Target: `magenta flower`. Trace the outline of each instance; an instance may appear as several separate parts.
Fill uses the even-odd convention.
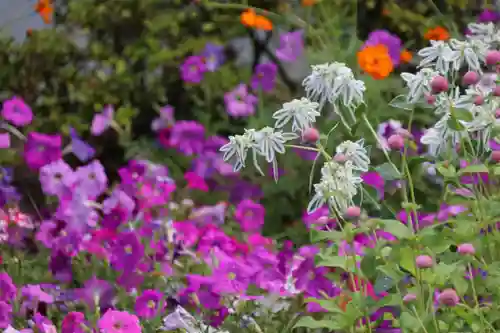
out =
[[[125,311],[109,310],[99,319],[98,324],[99,329],[103,332],[110,333],[141,333],[142,331],[139,320],[136,316],[129,313]]]
[[[191,156],[200,153],[203,149],[204,144],[205,140],[205,129],[203,125],[195,121],[179,121],[174,124],[171,130],[169,143],[171,147],[175,148],[179,152],[187,156]]]
[[[11,143],[10,134],[8,133],[0,133],[0,149],[5,149],[10,148]]]
[[[325,205],[320,207],[311,213],[304,212],[302,218],[307,228],[310,229],[313,227],[316,229],[323,229],[326,227],[335,228],[337,224],[337,220],[334,218],[330,218],[330,209]]]
[[[3,272],[1,273],[0,274],[0,301],[10,302],[14,301],[17,293],[17,289],[15,285],[13,283],[11,278],[7,273]]]
[[[493,10],[489,9],[484,9],[478,17],[477,20],[480,23],[490,23],[488,22],[496,23],[500,21],[500,12],[498,11]]]
[[[226,215],[227,203],[225,202],[220,202],[215,205],[211,205],[203,206],[193,209],[192,213],[190,214],[189,219],[194,222],[203,225],[209,225],[211,224],[216,225],[220,225],[224,224]]]
[[[114,109],[113,107],[108,105],[104,108],[102,112],[100,113],[95,114],[92,123],[91,128],[90,130],[92,135],[97,136],[101,135],[105,131],[110,127],[113,121],[114,113]]]
[[[385,182],[383,178],[378,172],[374,171],[370,171],[362,174],[361,177],[364,183],[369,186],[373,188],[377,191],[378,197],[380,199],[384,199]]]
[[[244,84],[240,84],[233,90],[224,94],[224,99],[226,111],[230,116],[237,117],[246,117],[254,114],[256,110],[256,105],[258,101],[257,97],[253,95],[248,92],[248,87]]]
[[[41,333],[57,333],[56,327],[55,326],[52,322],[51,320],[44,316],[39,313],[37,313],[33,316],[33,320],[35,324],[36,330],[36,332]]]
[[[264,224],[265,210],[264,206],[249,199],[245,199],[238,204],[234,213],[235,218],[240,224],[241,229],[246,232],[255,232],[260,230]]]
[[[166,105],[160,109],[160,116],[154,119],[151,125],[151,129],[155,132],[158,132],[162,130],[170,127],[175,123],[174,114],[174,109],[171,105]]]
[[[113,253],[111,260],[111,263],[116,270],[125,271],[133,271],[137,266],[143,257],[144,253],[144,248],[135,232],[124,232],[119,234],[115,244],[112,249]]]
[[[186,275],[187,283],[187,287],[181,293],[190,296],[195,296],[202,306],[207,309],[218,309],[221,305],[221,296],[217,293],[212,290],[212,281],[211,277],[204,276],[192,274]]]
[[[12,305],[3,301],[0,301],[0,328],[4,329],[10,326],[10,325],[12,321]]]
[[[180,71],[181,76],[182,80],[188,83],[199,83],[203,80],[205,72],[208,70],[205,64],[204,58],[200,56],[189,56],[184,62],[181,66]]]
[[[86,281],[83,288],[77,290],[76,295],[77,293],[78,298],[85,302],[92,310],[97,306],[101,308],[105,308],[110,306],[114,297],[114,293],[113,286],[107,281],[98,279],[94,276],[89,280]]]
[[[188,248],[193,246],[197,243],[199,236],[199,231],[197,227],[193,223],[186,221],[175,221],[174,224],[174,228],[176,232],[176,241],[180,242],[183,246]]]
[[[40,181],[42,188],[45,194],[51,195],[55,195],[59,197],[62,197],[65,191],[66,191],[72,186],[76,179],[75,175],[71,167],[67,163],[62,160],[59,160],[46,165],[41,168],[39,173]]]
[[[132,216],[132,213],[135,207],[135,203],[133,199],[120,189],[115,189],[109,197],[103,201],[103,210],[104,216],[102,222],[103,226],[110,229],[116,229],[120,225],[127,222]]]
[[[29,168],[36,171],[45,165],[58,160],[62,158],[62,139],[60,135],[49,135],[36,132],[30,132],[27,137],[27,140],[24,147],[24,159]]]
[[[252,77],[251,82],[251,86],[254,91],[260,89],[265,92],[271,92],[275,86],[275,82],[277,74],[277,66],[273,63],[265,63],[256,65],[255,71]]]
[[[275,50],[276,57],[280,60],[286,62],[293,62],[302,56],[304,48],[303,33],[302,29],[297,31],[284,33],[280,34],[280,44],[279,48]]]
[[[21,98],[17,97],[13,97],[3,103],[1,114],[4,119],[16,126],[22,127],[28,125],[32,122],[33,118],[33,113],[31,109]]]
[[[382,44],[388,48],[389,54],[391,58],[393,65],[396,66],[400,63],[400,56],[402,48],[402,43],[401,39],[397,36],[385,30],[375,30],[370,33],[362,48],[369,46],[373,46]]]
[[[208,186],[204,179],[197,174],[193,172],[185,172],[184,177],[187,182],[187,188],[192,189],[196,189],[204,192],[208,192]]]
[[[144,291],[136,300],[135,305],[135,312],[139,317],[148,319],[156,317],[158,314],[162,305],[162,294],[156,290],[149,289]]]
[[[91,331],[86,321],[83,313],[79,312],[69,312],[64,318],[61,325],[61,333],[85,333]]]
[[[250,283],[250,279],[256,271],[253,268],[237,259],[234,259],[220,252],[215,255],[219,261],[219,266],[215,268],[212,274],[212,282],[213,290],[218,293],[227,294],[244,295]]]

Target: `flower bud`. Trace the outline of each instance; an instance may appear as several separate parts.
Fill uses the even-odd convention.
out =
[[[431,88],[433,93],[436,94],[448,91],[449,87],[449,84],[446,78],[440,75],[439,75],[435,77],[434,77],[431,82]]]
[[[404,146],[404,139],[401,135],[397,134],[396,134],[389,136],[387,143],[388,141],[388,146],[392,149],[397,150],[402,149]]]
[[[416,264],[418,268],[429,268],[433,266],[434,265],[434,261],[433,258],[427,255],[418,255],[416,259]]]
[[[473,71],[468,71],[463,77],[462,81],[464,85],[473,85],[479,82],[480,76],[479,78],[479,74]]]
[[[454,306],[458,304],[460,300],[460,299],[455,290],[450,288],[444,290],[438,295],[437,300],[439,304],[449,306]]]
[[[479,106],[480,105],[484,104],[484,97],[479,95],[475,97],[474,100],[474,104]]]
[[[436,97],[433,95],[429,94],[425,94],[425,99],[427,103],[427,104],[432,105],[434,105],[436,101]]]
[[[494,89],[493,90],[493,96],[498,97],[500,97],[500,85],[496,85]]]
[[[342,164],[346,162],[347,161],[347,157],[343,154],[336,154],[333,159],[337,162]]]
[[[407,294],[403,297],[403,301],[405,304],[410,303],[416,300],[417,298],[418,297],[414,294],[411,293]]]
[[[497,163],[499,163],[500,161],[500,150],[494,150],[496,151],[492,151],[491,156],[491,160]]]
[[[302,133],[302,137],[305,142],[308,142],[313,143],[318,141],[320,137],[320,135],[319,131],[315,128],[313,127],[309,127],[311,128],[308,128]]]
[[[486,64],[490,66],[492,66],[497,65],[500,61],[500,51],[496,50],[491,50],[493,51],[489,51],[486,56]]]
[[[473,245],[469,243],[462,243],[464,244],[460,244],[457,248],[458,253],[466,255],[474,255],[475,253],[475,249]]]
[[[350,208],[349,206],[345,212],[346,217],[351,218],[358,218],[361,214],[361,208],[357,206],[351,206]]]

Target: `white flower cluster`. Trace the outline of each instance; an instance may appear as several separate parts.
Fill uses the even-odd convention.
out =
[[[347,208],[354,205],[353,198],[357,194],[362,181],[360,173],[368,171],[370,160],[362,139],[356,142],[348,141],[343,142],[337,147],[335,157],[331,160],[326,162],[321,169],[321,177],[320,182],[314,185],[315,193],[313,197],[309,203],[307,211],[311,213],[325,204],[332,210],[340,214],[344,213]]]
[[[428,146],[429,155],[437,156],[450,149],[454,149],[459,143],[472,137],[476,138],[483,149],[489,150],[488,142],[491,138],[492,129],[500,124],[496,114],[500,102],[495,89],[499,75],[495,72],[485,73],[487,53],[500,47],[500,30],[492,24],[474,24],[469,25],[470,34],[463,40],[452,39],[448,41],[431,41],[431,45],[419,51],[418,55],[422,58],[419,65],[420,69],[416,74],[406,73],[400,74],[408,87],[408,93],[405,99],[408,104],[433,108],[436,115],[440,117],[433,127],[427,130],[421,139],[421,143]],[[445,82],[445,89],[439,93],[432,90],[432,81],[438,77]],[[472,76],[477,75],[477,80],[467,83],[461,77],[463,68]],[[451,88],[448,90],[448,82]]]
[[[334,111],[340,115],[340,107],[343,106],[352,113],[354,109],[363,103],[363,96],[365,89],[364,82],[355,79],[352,70],[342,63],[335,62],[312,66],[312,73],[302,82],[307,96],[283,104],[282,108],[276,111],[273,115],[275,122],[274,128],[266,127],[260,130],[245,130],[244,134],[229,137],[229,142],[219,150],[224,153],[223,158],[226,162],[232,162],[235,172],[246,166],[246,161],[250,151],[253,163],[257,170],[263,174],[258,162],[259,156],[264,157],[267,162],[272,164],[276,181],[278,176],[277,154],[285,154],[285,142],[304,136],[304,132],[312,127],[321,114],[320,110],[328,101],[333,107]],[[341,213],[350,206],[361,182],[360,173],[368,170],[370,160],[362,140],[357,142],[346,141],[337,147],[336,156],[337,160],[330,160],[325,163],[322,169],[322,177],[319,183],[314,186],[315,194],[308,207],[308,211],[313,211],[322,205],[326,203],[333,209]],[[282,131],[291,123],[291,132]]]

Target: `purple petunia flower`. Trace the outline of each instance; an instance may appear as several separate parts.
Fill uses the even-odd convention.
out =
[[[401,39],[397,36],[392,34],[386,30],[375,30],[370,33],[362,48],[369,46],[373,46],[382,44],[388,48],[389,54],[391,58],[393,65],[396,66],[400,63],[400,56],[402,48],[402,43]]]
[[[144,254],[144,248],[135,232],[124,232],[120,233],[112,249],[112,254],[111,263],[113,267],[117,270],[124,271],[133,271],[137,266],[141,260]]]
[[[61,325],[61,333],[86,333],[92,330],[88,327],[88,323],[86,322],[84,314],[80,312],[69,312],[64,318]]]
[[[98,321],[98,326],[101,332],[112,333],[141,333],[142,331],[139,320],[136,316],[129,313],[125,311],[118,311],[109,309]]]
[[[255,72],[252,77],[251,82],[251,86],[254,91],[260,89],[265,92],[271,92],[275,86],[275,82],[277,74],[277,68],[276,64],[272,63],[264,63],[262,64],[258,64],[255,69]]]
[[[11,143],[10,134],[8,133],[0,133],[0,149],[5,149],[10,148]]]
[[[28,125],[32,122],[33,118],[33,113],[31,109],[21,98],[17,97],[13,97],[3,103],[1,114],[3,118],[11,123],[16,126],[24,126]]]
[[[107,228],[111,229],[115,229],[122,224],[127,222],[132,216],[132,213],[135,207],[135,202],[126,193],[119,189],[115,189],[112,193],[107,199],[103,201],[103,210],[104,216],[102,221],[102,225]]]
[[[304,48],[303,33],[302,29],[297,31],[284,33],[280,34],[280,44],[279,48],[275,50],[276,57],[280,60],[286,62],[293,62],[297,60],[303,53]]]
[[[213,291],[211,287],[212,283],[212,279],[210,277],[192,274],[186,275],[187,282],[187,286],[182,292],[183,294],[190,295],[194,295],[199,302],[204,308],[213,310],[214,309],[218,309],[221,305],[221,296],[217,293]]]
[[[10,302],[14,301],[17,293],[17,289],[15,285],[13,283],[11,278],[7,273],[3,272],[1,273],[0,274],[0,301]]]
[[[9,327],[12,321],[12,305],[6,302],[2,301],[0,301],[0,328],[4,329],[8,327]]]
[[[92,135],[97,136],[101,135],[105,131],[110,127],[113,121],[114,113],[114,109],[113,107],[108,105],[104,108],[102,112],[95,115],[94,116],[90,130]]]
[[[84,163],[91,159],[95,154],[95,149],[88,144],[79,137],[75,129],[71,128],[70,127],[69,132],[71,140],[71,151],[80,161]]]
[[[256,105],[258,101],[257,97],[253,95],[248,92],[248,87],[244,84],[240,84],[233,90],[229,92],[225,93],[224,98],[226,112],[230,115],[234,117],[246,117],[254,114],[256,110]]]
[[[178,121],[173,125],[171,132],[170,141],[170,145],[174,148],[179,152],[187,156],[191,156],[197,154],[201,152],[203,148],[205,140],[205,129],[203,125],[195,121]]]
[[[199,83],[203,80],[205,72],[208,71],[204,61],[204,58],[200,56],[190,56],[185,60],[180,69],[181,75],[182,80],[188,83]]]
[[[156,290],[149,289],[144,291],[135,301],[135,312],[139,317],[148,319],[156,317],[158,315],[162,301],[162,294]]]
[[[498,11],[493,10],[489,9],[484,9],[478,17],[477,20],[477,22],[482,23],[487,23],[491,22],[494,23],[498,23],[500,20],[500,12]]]
[[[239,222],[241,229],[245,232],[257,232],[261,229],[264,224],[265,210],[264,206],[249,199],[245,199],[238,204],[234,213],[235,219]]]
[[[172,126],[175,122],[174,113],[174,109],[171,105],[166,105],[160,109],[160,113],[159,117],[155,118],[152,123],[151,125],[151,129],[155,132],[157,132],[163,129],[165,129]]]
[[[94,275],[94,277],[84,283],[84,287],[80,289],[76,292],[77,297],[86,303],[90,308],[94,309],[96,305],[101,308],[105,308],[110,306],[112,302],[114,295],[113,286],[107,281],[97,279]]]
[[[362,174],[361,177],[364,183],[369,186],[373,188],[377,191],[378,196],[379,200],[384,198],[385,185],[385,181],[381,175],[378,172],[374,171],[370,171]]]
[[[207,43],[201,55],[205,62],[206,69],[211,72],[215,71],[224,63],[225,59],[224,50],[224,46],[211,43]]]
[[[107,188],[108,184],[108,179],[105,172],[104,168],[98,160],[95,160],[90,163],[84,166],[77,168],[75,172],[77,186],[87,195],[91,198],[95,198],[102,194]]]
[[[62,139],[60,135],[49,135],[36,132],[30,132],[27,137],[27,140],[24,147],[24,159],[29,168],[36,171],[45,165],[58,160],[62,158]]]
[[[76,178],[72,169],[68,164],[61,159],[46,165],[41,168],[39,174],[40,182],[43,190],[45,194],[50,195],[55,195],[62,198],[63,193],[69,189],[72,186],[76,179]]]

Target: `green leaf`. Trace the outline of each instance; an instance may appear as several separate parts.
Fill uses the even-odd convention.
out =
[[[461,124],[459,120],[453,116],[452,116],[448,119],[447,123],[448,127],[453,130],[458,131],[463,131],[465,128],[465,126]]]
[[[318,259],[316,263],[317,266],[322,267],[332,267],[341,268],[345,270],[347,270],[348,264],[348,259],[347,257],[337,256],[330,256],[326,257],[326,258],[320,255],[317,256]]]
[[[294,328],[302,327],[306,328],[315,329],[328,328],[326,329],[335,330],[343,328],[338,326],[334,320],[316,320],[311,317],[303,317],[299,319],[299,320],[294,326]]]
[[[443,176],[446,178],[455,178],[456,176],[456,168],[452,165],[446,165],[442,163],[438,163],[436,167],[437,171]]]
[[[467,122],[469,122],[473,120],[473,116],[471,112],[466,109],[454,109],[452,113],[452,117],[456,118],[455,119]]]
[[[387,162],[376,167],[375,169],[380,175],[384,180],[389,181],[401,179],[401,174],[396,170],[394,168],[391,164]]]
[[[409,247],[405,247],[400,249],[400,266],[411,273],[411,274],[415,276],[416,274],[415,254],[414,254],[413,250]]]
[[[400,317],[399,322],[401,326],[408,329],[412,331],[417,331],[421,329],[421,326],[419,321],[413,315],[408,312],[403,312]]]
[[[467,174],[482,173],[488,173],[489,171],[488,169],[485,165],[481,164],[473,164],[475,165],[470,165],[466,167],[459,170],[458,173],[459,177],[461,175]]]
[[[392,107],[406,110],[410,111],[414,109],[414,105],[410,103],[407,101],[407,97],[404,95],[397,95],[393,100],[389,102],[389,105]]]
[[[342,239],[342,233],[337,231],[331,230],[333,231],[324,231],[312,229],[310,232],[311,238],[311,242],[316,243],[326,240],[338,241]]]
[[[377,220],[377,222],[381,224],[383,226],[384,230],[390,233],[399,239],[405,239],[413,237],[413,233],[411,229],[400,221],[396,220]]]
[[[462,274],[453,274],[451,277],[451,281],[454,285],[455,289],[460,296],[462,296],[466,294],[468,290],[469,284]]]
[[[360,266],[361,270],[365,276],[369,279],[371,279],[375,277],[377,273],[377,260],[373,253],[366,253],[363,257],[361,261]]]

